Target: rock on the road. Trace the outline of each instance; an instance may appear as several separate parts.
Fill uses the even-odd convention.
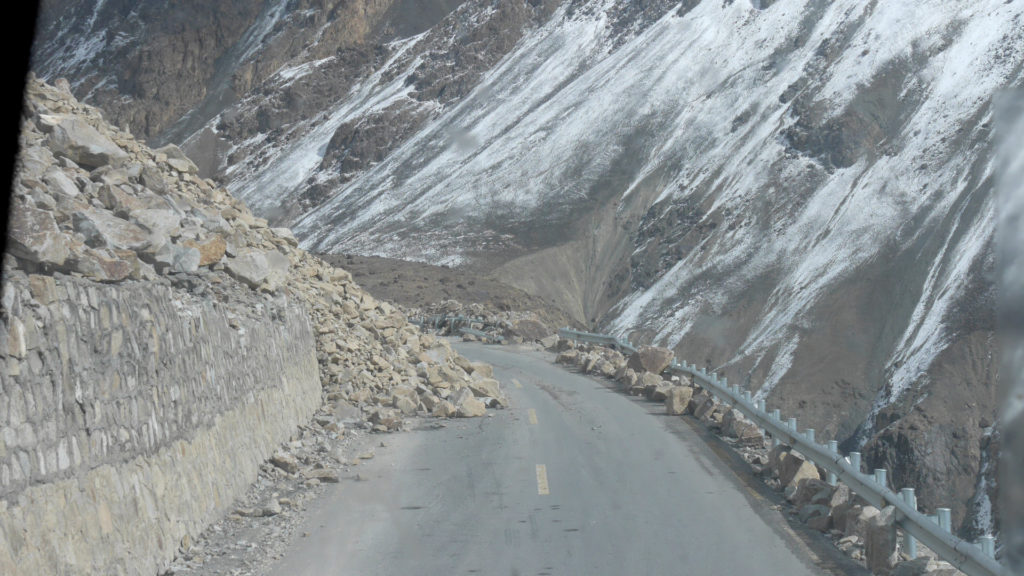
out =
[[[659,374],[667,368],[671,363],[674,353],[670,350],[666,348],[654,346],[640,346],[635,353],[631,355],[628,361],[627,366],[638,372],[644,371]]]

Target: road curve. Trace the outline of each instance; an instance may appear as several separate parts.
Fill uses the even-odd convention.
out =
[[[389,446],[358,467],[363,481],[345,481],[320,500],[302,530],[310,535],[295,542],[268,574],[284,576],[495,575],[527,576],[570,575],[682,574],[695,576],[865,574],[832,549],[820,535],[793,529],[772,503],[773,495],[753,481],[745,482],[735,458],[683,419],[664,417],[659,409],[616,393],[601,383],[552,365],[546,353],[459,343],[458,348],[467,357],[492,363],[513,405],[490,418],[451,421],[446,428],[381,437]]]

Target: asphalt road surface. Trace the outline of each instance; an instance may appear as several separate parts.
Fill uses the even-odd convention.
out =
[[[593,575],[804,576],[827,574],[865,574],[834,549],[823,536],[789,521],[776,505],[778,497],[752,477],[742,461],[690,419],[665,416],[663,408],[621,395],[606,384],[552,365],[549,354],[476,344],[457,344],[464,356],[493,364],[512,405],[488,418],[449,421],[446,428],[380,436],[388,445],[358,467],[361,480],[346,480],[321,499],[302,529],[309,535],[298,539],[268,574],[287,576]]]

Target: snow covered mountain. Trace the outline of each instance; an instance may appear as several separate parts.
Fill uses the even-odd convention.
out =
[[[981,472],[993,449],[991,435],[998,401],[993,290],[994,170],[993,102],[1002,88],[1021,85],[1024,60],[1024,0],[683,0],[469,0],[465,2],[236,0],[214,9],[197,2],[198,23],[155,16],[184,12],[165,2],[128,3],[111,0],[53,0],[45,13],[35,66],[43,77],[70,76],[77,91],[152,139],[180,141],[257,212],[293,227],[306,248],[324,252],[355,252],[452,264],[487,273],[555,302],[582,321],[641,340],[660,342],[749,386],[820,435],[863,448],[869,465],[891,468],[895,486],[917,485],[922,505],[953,504],[967,532],[989,530],[992,484]],[[161,81],[145,63],[153,63],[182,82]]]

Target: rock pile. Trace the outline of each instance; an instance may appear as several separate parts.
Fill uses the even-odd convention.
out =
[[[551,331],[535,312],[523,311],[496,310],[492,307],[478,303],[463,304],[455,300],[448,300],[425,308],[410,308],[403,310],[409,317],[423,319],[442,317],[446,318],[463,317],[472,319],[467,326],[487,333],[489,341],[516,344],[539,342],[549,336]],[[474,334],[460,334],[458,328],[443,324],[436,329],[439,335],[459,336],[468,341],[479,340]]]
[[[853,494],[845,484],[828,485],[825,472],[798,452],[783,444],[769,450],[765,437],[757,425],[688,378],[664,372],[672,360],[672,352],[664,348],[643,346],[628,358],[616,350],[588,344],[575,345],[572,341],[551,337],[544,340],[549,350],[556,353],[555,362],[615,381],[622,392],[664,404],[667,413],[674,415],[690,415],[700,420],[734,446],[766,483],[783,493],[793,508],[789,511],[810,527],[830,535],[839,548],[854,559],[862,561],[874,574],[908,576],[914,575],[953,576],[961,573],[948,563],[936,560],[932,552],[919,544],[919,557],[911,560],[902,555],[903,544],[897,534],[895,507],[879,510]]]
[[[301,250],[289,229],[269,228],[265,219],[253,216],[246,206],[212,181],[198,177],[196,166],[173,144],[153,151],[123,130],[109,126],[95,108],[76,102],[64,80],[52,87],[32,77],[27,85],[19,155],[11,207],[9,252],[4,261],[5,274],[41,276],[60,274],[82,277],[99,282],[150,282],[173,286],[196,298],[230,299],[240,291],[255,291],[268,299],[286,296],[305,303],[318,334],[317,345],[326,405],[316,424],[340,431],[352,423],[382,431],[401,429],[403,417],[419,414],[443,417],[483,415],[485,408],[505,405],[499,384],[453,351],[447,341],[421,333],[399,310],[370,296],[353,282],[350,275]]]

